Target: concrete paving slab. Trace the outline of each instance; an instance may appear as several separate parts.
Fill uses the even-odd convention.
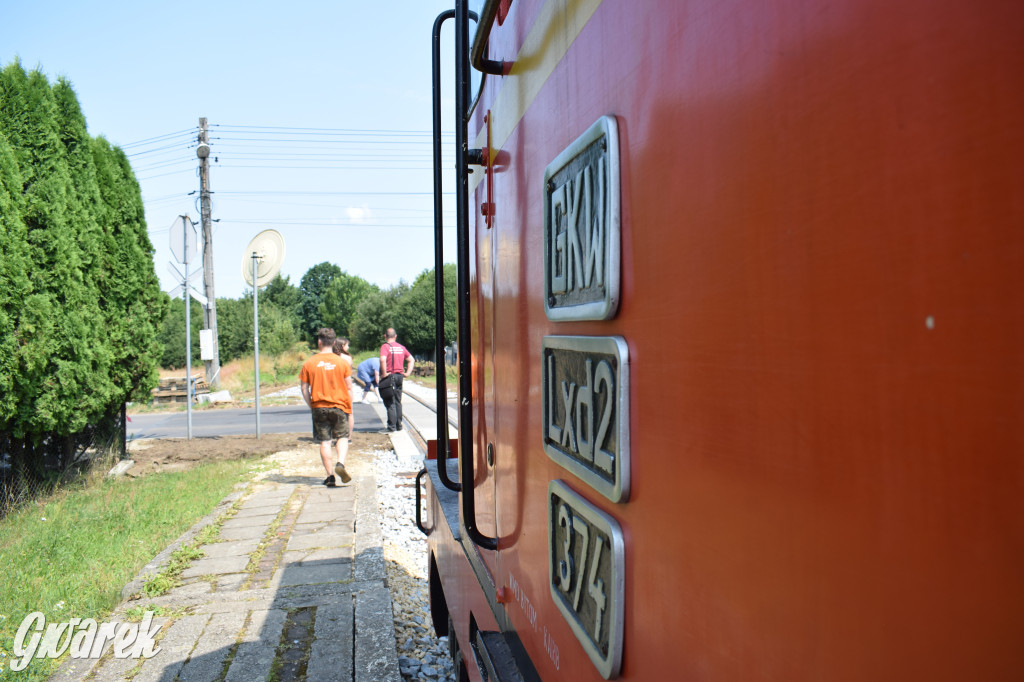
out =
[[[252,611],[250,619],[231,665],[225,678],[226,682],[245,682],[268,679],[286,619],[286,611],[278,609]],[[307,679],[332,679],[328,677],[318,678],[307,675]]]
[[[222,528],[220,532],[219,537],[224,540],[238,540],[261,539],[266,531],[266,527],[257,527],[229,528]]]
[[[361,476],[353,481],[358,483],[359,495],[357,499],[356,513],[357,517],[356,526],[360,532],[355,534],[355,558],[353,574],[353,580],[386,580],[386,572],[383,554],[383,536],[380,524],[375,480],[368,476]]]
[[[383,586],[359,592],[355,595],[354,676],[355,680],[385,680],[397,682],[401,680],[396,657],[396,645],[392,623],[393,614],[389,590]]]
[[[293,492],[292,488],[276,486],[252,493],[241,505],[242,508],[273,505],[279,505],[291,497]]]
[[[195,560],[182,574],[183,578],[199,577],[205,575],[211,575],[237,573],[243,572],[248,564],[250,558],[246,555],[234,556]]]
[[[253,503],[249,503],[241,505],[236,513],[236,516],[241,515],[266,514],[271,513],[275,510],[279,510],[287,504],[291,496],[290,492],[287,496],[268,499],[258,500]]]
[[[95,673],[89,678],[95,682],[113,682],[127,679],[130,672],[142,665],[144,660],[137,655],[132,656],[133,648],[131,644],[123,653],[128,654],[122,658],[116,658],[116,639],[109,651],[110,657],[100,662]],[[161,629],[166,627],[168,618],[153,618],[149,633],[158,637],[162,634]],[[136,629],[127,635],[132,639],[136,639],[139,625],[135,625]],[[51,680],[60,680],[65,679],[59,675],[51,678]],[[73,679],[82,679],[86,676],[82,674],[81,676]],[[126,638],[125,642],[132,641]]]
[[[277,517],[277,513],[273,515],[262,515],[255,517],[248,517],[230,520],[223,523],[221,529],[222,534],[226,530],[232,531],[236,529],[255,528],[259,528],[265,531]]]
[[[292,529],[292,533],[299,532],[306,534],[319,531],[332,525],[331,522],[324,521],[322,522],[296,523]]]
[[[269,525],[280,514],[275,508],[261,508],[255,511],[262,512],[258,514],[239,514],[223,523],[221,527],[234,526],[238,527],[256,525]]]
[[[349,564],[331,562],[324,564],[291,564],[277,570],[270,584],[278,587],[345,582],[351,580],[352,570]]]
[[[248,573],[234,573],[230,574],[220,575],[217,578],[216,591],[221,592],[236,591],[240,589],[243,583],[250,577]]]
[[[238,611],[230,613],[214,614],[210,619],[189,658],[180,672],[178,678],[180,682],[214,682],[221,678],[225,664],[248,615],[247,611]]]
[[[262,503],[257,505],[249,506],[244,505],[240,507],[236,515],[248,514],[250,515],[254,514],[259,515],[275,513],[281,509],[285,504],[284,500],[280,502]]]
[[[327,548],[348,546],[353,544],[353,535],[351,531],[328,528],[320,531],[307,533],[299,532],[294,532],[287,545],[288,550]]]
[[[166,630],[166,634],[158,643],[160,650],[152,658],[145,660],[138,674],[133,678],[133,682],[173,682],[177,677],[187,657],[191,653],[211,616],[207,614],[183,617],[177,620]]]
[[[247,540],[227,541],[207,544],[202,546],[204,554],[204,558],[216,558],[232,556],[247,555],[251,554],[258,546],[263,536],[259,538],[255,538]]]
[[[308,499],[302,507],[303,511],[326,512],[333,512],[338,515],[353,514],[355,505],[355,499],[331,500],[323,501],[318,498],[314,499]]]
[[[211,592],[211,586],[209,582],[203,581],[194,581],[170,590],[169,594],[173,596],[190,596],[204,594]]]
[[[319,532],[325,529],[336,531],[345,531],[350,533],[354,532],[355,522],[353,518],[345,518],[332,521],[302,523],[296,523],[292,531],[295,534],[306,534]]]
[[[307,680],[348,680],[353,679],[353,605],[350,598],[348,601],[330,605],[320,606],[315,613],[314,638],[307,670]]]
[[[345,510],[333,509],[318,510],[305,507],[300,513],[298,517],[297,523],[303,524],[305,523],[330,522],[344,518],[352,518],[353,516],[351,508]]]
[[[297,564],[351,563],[353,556],[353,549],[351,545],[346,547],[332,548],[316,550],[297,550],[283,552],[281,559],[281,566]]]
[[[350,502],[356,498],[356,492],[352,482],[333,488],[324,487],[312,489],[307,497],[306,504],[328,503],[339,504],[346,501]]]

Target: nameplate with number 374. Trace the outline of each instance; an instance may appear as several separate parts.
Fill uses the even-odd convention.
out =
[[[624,544],[621,529],[615,520],[570,489],[564,482],[556,480],[549,483],[548,504],[549,550],[549,583],[552,599],[587,652],[595,666],[605,679],[617,678],[621,665],[624,603]]]

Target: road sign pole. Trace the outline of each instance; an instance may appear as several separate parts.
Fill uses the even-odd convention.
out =
[[[255,404],[256,426],[256,433],[258,440],[261,436],[260,407],[260,398],[259,389],[260,383],[259,360],[258,305],[258,290],[257,269],[258,253],[252,252],[252,274],[254,309],[254,352],[255,374]]]

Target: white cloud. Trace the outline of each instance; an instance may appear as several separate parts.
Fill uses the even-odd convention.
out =
[[[369,207],[365,203],[362,206],[358,207],[351,206],[346,208],[345,211],[351,223],[360,224],[366,224],[372,217],[372,213]]]

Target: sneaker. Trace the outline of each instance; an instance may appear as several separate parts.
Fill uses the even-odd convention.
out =
[[[335,477],[336,476],[332,475],[325,478],[324,483],[325,487],[336,487]]]
[[[334,468],[336,475],[341,479],[342,483],[347,483],[351,481],[351,477],[346,470],[345,466],[341,462],[337,462]]]

